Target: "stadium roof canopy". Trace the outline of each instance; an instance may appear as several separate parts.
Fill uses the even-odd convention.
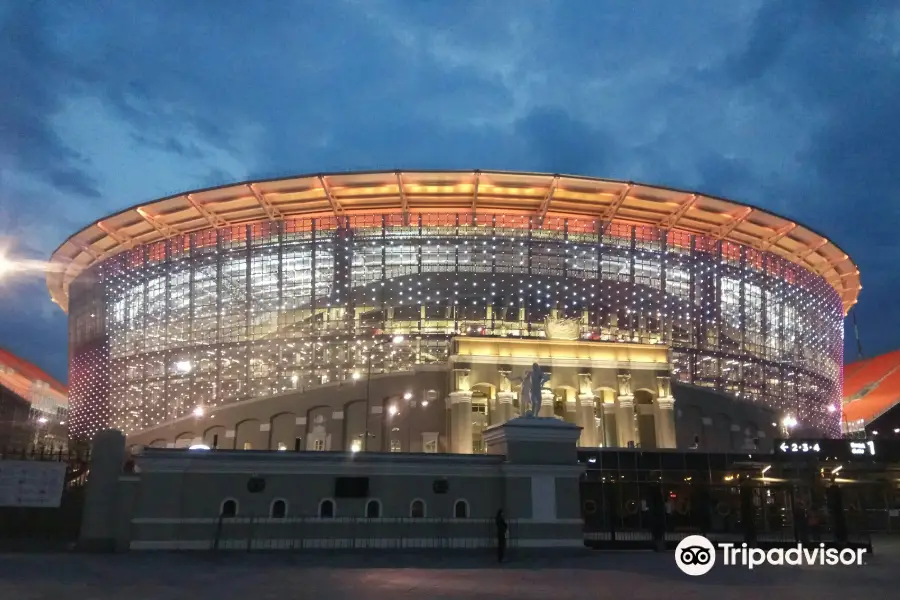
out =
[[[319,174],[246,182],[182,193],[130,208],[94,223],[71,236],[53,254],[47,280],[52,299],[67,311],[69,283],[86,268],[135,246],[155,242],[182,234],[234,225],[289,218],[374,213],[400,213],[473,212],[584,218],[649,225],[698,233],[771,252],[822,276],[842,297],[845,313],[856,303],[860,287],[859,269],[844,251],[823,236],[788,219],[757,208],[698,193],[628,182],[575,176],[532,173],[480,171],[383,171]]]
[[[0,365],[4,366],[16,372],[12,374],[6,373],[2,375],[17,375],[32,383],[38,381],[47,383],[50,388],[61,394],[67,394],[68,390],[66,386],[32,363],[15,355],[7,350],[0,348]],[[0,381],[4,378],[0,376]]]
[[[866,426],[900,402],[900,350],[885,354],[846,365],[844,370],[843,405],[843,419],[848,422],[860,421]]]

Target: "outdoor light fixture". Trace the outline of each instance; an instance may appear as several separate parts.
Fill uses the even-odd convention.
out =
[[[354,371],[351,376],[354,381],[358,380],[361,378],[361,374],[357,371]]]
[[[833,405],[828,405],[827,409],[829,413],[833,413],[837,411],[837,408]]]
[[[791,416],[786,416],[782,422],[783,426],[787,429],[791,429],[797,425],[797,420]]]
[[[361,441],[359,440],[353,440],[351,444],[351,451],[352,453],[356,453],[360,451],[361,449]]]
[[[39,418],[38,421],[40,424],[46,424],[48,421],[47,417],[42,416],[42,417]]]
[[[412,398],[413,394],[411,392],[407,392],[403,394],[403,399],[408,401],[409,400]]]
[[[204,409],[202,406],[198,406],[193,409],[193,415],[196,417],[200,417],[204,416]]]
[[[397,344],[401,343],[405,340],[403,335],[395,335],[392,339],[392,343]]]
[[[210,450],[210,446],[203,444],[195,444],[190,446],[188,449],[191,450]]]
[[[174,366],[179,373],[186,374],[190,373],[192,369],[192,365],[190,361],[186,360],[182,360],[176,362]]]
[[[397,407],[395,405],[391,405],[389,408],[389,414],[392,416],[396,415],[398,411]]]

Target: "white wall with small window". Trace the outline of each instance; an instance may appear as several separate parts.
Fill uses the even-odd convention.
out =
[[[319,518],[335,518],[337,514],[336,504],[334,500],[330,498],[325,498],[320,501],[317,514],[318,514]]]
[[[274,498],[270,504],[269,513],[270,518],[283,518],[287,517],[288,511],[288,504],[286,500],[282,498]]]
[[[427,518],[427,507],[425,501],[419,498],[417,498],[412,500],[410,504],[410,509],[409,514],[410,518]]]
[[[366,504],[365,511],[365,518],[382,518],[382,505],[379,499],[369,499]]]
[[[228,518],[237,516],[238,512],[239,505],[237,500],[233,498],[226,498],[221,502],[220,507],[219,515],[222,517]]]

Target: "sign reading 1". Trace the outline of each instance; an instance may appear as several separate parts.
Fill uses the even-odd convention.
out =
[[[820,445],[816,442],[812,443],[804,442],[793,442],[789,444],[783,441],[779,447],[782,452],[799,453],[810,453],[808,452],[816,453],[820,452]]]
[[[850,450],[853,455],[864,455],[866,454],[874,456],[876,454],[875,449],[874,441],[868,441],[850,442]]]

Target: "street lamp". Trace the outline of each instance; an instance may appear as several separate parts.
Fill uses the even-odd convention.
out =
[[[370,386],[371,388],[371,371],[372,351],[377,347],[389,342],[396,345],[404,341],[403,335],[394,335],[392,338],[374,342],[367,355],[366,407],[365,424],[365,433],[363,439],[363,451],[368,451],[368,440],[370,435],[369,426],[371,407]],[[359,378],[354,376],[354,380]]]
[[[785,432],[788,437],[790,436],[791,429],[795,427],[798,423],[796,419],[788,414],[782,421],[782,426]]]

